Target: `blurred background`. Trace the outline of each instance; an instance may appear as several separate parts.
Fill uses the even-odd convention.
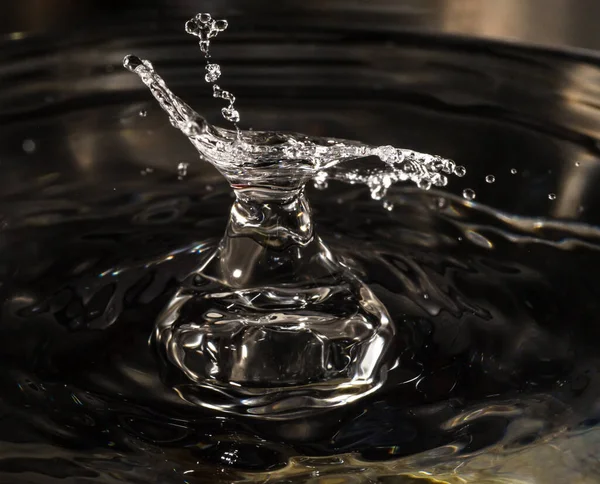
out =
[[[322,27],[343,23],[347,27],[358,29],[362,24],[370,30],[385,29],[428,31],[532,43],[548,46],[565,46],[589,49],[600,49],[600,37],[597,20],[600,16],[600,2],[596,0],[320,0],[290,0],[282,2],[259,0],[243,2],[227,0],[157,0],[135,1],[103,0],[4,0],[0,6],[0,33],[16,36],[35,33],[62,32],[68,28],[70,34],[105,30],[108,23],[112,29],[132,28],[131,21],[134,14],[138,28],[164,28],[173,21],[189,16],[190,11],[204,10],[227,15],[231,18],[249,15],[256,25],[291,16],[301,23],[303,13],[312,13],[304,20]],[[259,17],[269,11],[267,19]],[[319,18],[314,17],[314,12],[320,12]]]

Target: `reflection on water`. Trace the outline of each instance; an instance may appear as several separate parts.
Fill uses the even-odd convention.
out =
[[[71,48],[73,72],[62,72],[42,50],[29,54],[27,63],[4,60],[5,88],[0,93],[0,293],[3,307],[0,322],[0,479],[11,483],[82,482],[368,482],[457,482],[595,482],[598,414],[597,353],[598,248],[596,180],[598,115],[594,104],[597,69],[593,62],[503,47],[429,43],[411,37],[382,48],[360,43],[348,50],[329,42],[276,44],[251,51],[269,61],[260,66],[233,62],[227,77],[241,99],[252,99],[243,106],[244,122],[256,129],[276,126],[296,131],[362,139],[446,154],[468,166],[468,175],[446,193],[424,193],[404,187],[389,193],[395,210],[385,210],[364,190],[331,184],[328,190],[311,193],[316,224],[324,241],[387,307],[404,349],[381,392],[341,410],[291,422],[266,423],[199,409],[181,399],[148,342],[158,315],[187,271],[221,238],[232,199],[214,171],[195,162],[196,156],[146,99],[131,76],[97,64],[112,47],[99,47],[94,57],[83,48]],[[206,96],[196,90],[204,66],[176,72],[187,51],[163,72],[202,106]],[[243,45],[223,45],[223,58],[232,58]],[[459,196],[466,187],[477,191],[473,202]],[[189,162],[183,181],[177,167]],[[281,105],[263,103],[277,95]],[[118,66],[123,51],[110,56]],[[321,63],[308,69],[307,57]],[[268,63],[281,62],[275,74]],[[36,149],[23,151],[28,139]]]

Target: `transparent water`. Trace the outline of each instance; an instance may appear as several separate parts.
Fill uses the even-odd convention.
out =
[[[190,380],[164,361],[153,341],[157,319],[190,276],[190,267],[199,268],[222,240],[233,200],[228,184],[198,166],[196,154],[181,151],[186,138],[169,138],[161,115],[150,103],[134,104],[123,98],[126,108],[107,106],[91,110],[100,113],[91,135],[68,135],[69,151],[53,146],[50,114],[2,125],[3,146],[16,147],[1,159],[9,176],[2,180],[0,272],[2,276],[1,359],[0,481],[11,482],[313,482],[597,482],[597,301],[598,231],[593,219],[593,200],[565,208],[565,191],[538,176],[548,170],[519,159],[518,153],[495,166],[470,164],[464,182],[455,177],[444,192],[405,185],[390,187],[385,199],[391,211],[372,199],[370,188],[329,179],[328,190],[308,189],[316,232],[327,249],[384,305],[394,329],[395,364],[377,391],[328,411],[284,420],[248,417],[205,407],[177,388]],[[593,173],[592,150],[584,139],[581,148],[572,152],[588,176]],[[90,111],[65,115],[65,125],[77,125],[90,117]],[[93,161],[107,150],[94,151],[91,146],[112,147],[108,164]],[[167,162],[151,164],[166,139]],[[445,153],[435,135],[427,133],[433,151]],[[461,196],[470,185],[478,192],[475,201]],[[124,171],[122,160],[135,159],[146,145],[138,166],[131,162]],[[528,190],[514,207],[519,182]],[[118,138],[106,134],[116,125],[125,127]],[[563,211],[561,216],[540,215],[542,208]],[[555,148],[570,149],[559,140],[544,139]],[[78,163],[57,168],[75,152]],[[49,159],[57,176],[47,171]],[[484,178],[493,173],[494,184]]]

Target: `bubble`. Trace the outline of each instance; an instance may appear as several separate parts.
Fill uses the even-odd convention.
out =
[[[556,200],[557,196],[555,193],[551,193],[549,194],[548,195],[548,199],[552,201]]]
[[[463,190],[462,194],[464,198],[470,201],[474,200],[476,198],[476,194],[474,190],[468,188],[464,190]]]
[[[494,183],[496,180],[495,181],[495,176],[491,175],[487,175],[485,179],[486,182],[490,184]]]
[[[516,168],[511,168],[510,172],[512,175],[516,175],[518,172]]]
[[[388,200],[385,200],[383,203],[383,208],[388,211],[393,211],[394,207],[394,204]]]
[[[464,166],[460,165],[456,165],[453,170],[453,172],[456,176],[460,177],[464,177],[466,174],[466,169]]]
[[[178,174],[180,180],[184,178],[186,176],[188,171],[189,163],[181,162],[183,163],[179,163],[177,168]]]
[[[22,147],[24,151],[28,154],[31,154],[35,152],[37,148],[36,143],[31,139],[27,139],[23,141]]]

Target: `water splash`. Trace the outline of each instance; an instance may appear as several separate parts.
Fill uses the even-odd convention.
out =
[[[464,176],[466,169],[440,157],[388,146],[372,146],[361,142],[272,131],[243,131],[236,125],[240,118],[233,94],[216,84],[221,75],[221,67],[210,60],[210,41],[226,29],[228,23],[203,12],[186,23],[186,31],[200,39],[200,48],[206,59],[205,81],[212,84],[214,96],[230,102],[222,111],[223,117],[234,124],[234,130],[216,127],[172,93],[149,61],[127,55],[123,66],[138,75],[168,115],[172,125],[183,132],[204,159],[214,165],[234,188],[235,198],[226,232],[217,249],[187,278],[159,316],[153,340],[165,363],[180,370],[169,384],[187,402],[212,409],[270,419],[296,418],[355,401],[379,389],[386,380],[396,331],[385,307],[368,286],[337,258],[315,233],[304,185],[312,178],[317,188],[326,189],[329,179],[368,186],[373,199],[384,200],[384,209],[393,210],[393,204],[383,199],[392,185],[401,181],[411,181],[424,190],[447,185],[449,175]],[[381,163],[368,163],[349,170],[341,166],[343,162],[375,156]]]
[[[236,126],[240,116],[234,105],[236,96],[213,83],[221,76],[221,66],[210,61],[210,41],[228,27],[227,20],[215,20],[209,14],[203,13],[186,22],[186,31],[199,38],[200,49],[207,59],[205,80],[213,85],[213,96],[229,101],[229,105],[222,110],[223,117],[234,124],[235,131],[210,125],[203,117],[170,91],[165,82],[156,72],[150,62],[131,55],[124,58],[124,66],[139,76],[168,115],[172,125],[184,133],[205,160],[213,164],[227,179],[232,185],[247,185],[300,186],[310,179],[316,177],[318,186],[323,187],[326,177],[353,184],[361,183],[368,186],[374,199],[381,200],[394,183],[409,181],[426,190],[432,187],[442,187],[448,184],[448,175],[465,176],[466,169],[438,156],[388,146],[372,146],[361,142],[325,137],[313,137],[300,134],[271,131],[243,131]],[[347,170],[337,167],[340,163],[373,156],[380,158],[383,166],[375,167],[371,165],[359,169]]]

